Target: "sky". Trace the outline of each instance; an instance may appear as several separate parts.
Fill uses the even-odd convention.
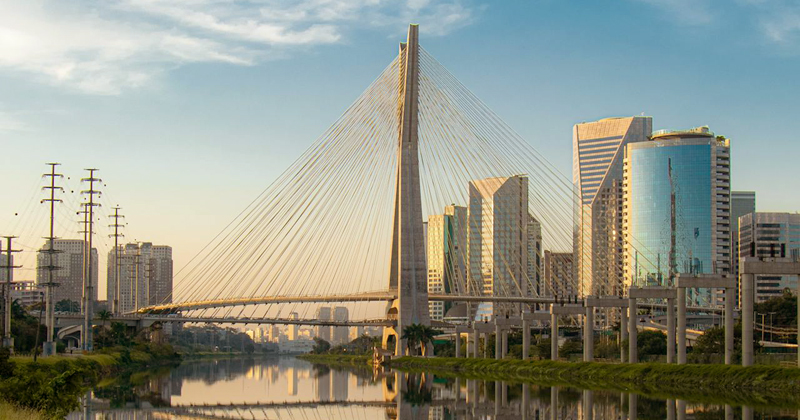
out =
[[[0,172],[5,180],[0,205],[0,235],[17,235],[25,255],[40,246],[47,233],[47,214],[39,189],[46,162],[61,162],[68,193],[57,213],[59,237],[79,237],[77,208],[84,168],[97,167],[104,184],[96,238],[101,256],[100,297],[105,296],[104,261],[110,242],[107,216],[115,204],[126,217],[125,239],[173,246],[176,272],[321,135],[396,55],[409,23],[420,23],[420,44],[564,174],[571,174],[572,125],[611,116],[650,115],[655,129],[681,129],[704,125],[732,140],[732,189],[756,191],[758,211],[800,211],[800,178],[797,174],[800,74],[800,2],[789,0],[642,0],[590,1],[544,0],[489,2],[458,1],[304,0],[212,0],[4,1],[0,2]],[[30,256],[16,279],[34,278]]]

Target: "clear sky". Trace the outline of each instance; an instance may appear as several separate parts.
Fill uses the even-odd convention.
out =
[[[410,22],[420,23],[421,44],[565,174],[570,174],[572,124],[610,116],[651,115],[656,128],[680,129],[703,125],[732,139],[732,189],[756,190],[759,211],[800,211],[800,178],[798,174],[800,104],[800,4],[792,0],[736,0],[502,1],[486,3],[463,1],[300,0],[296,1],[152,0],[0,2],[0,161],[4,181],[0,212],[0,234],[45,233],[44,212],[38,209],[36,220],[21,220],[41,195],[34,192],[45,162],[60,161],[74,191],[83,167],[98,167],[107,192],[101,216],[109,214],[108,205],[119,204],[127,218],[126,239],[174,246],[176,271],[321,134],[392,60]],[[78,237],[75,209],[62,210],[61,235]],[[97,230],[102,263],[108,248],[106,218]],[[23,238],[24,245],[36,247],[38,239]],[[16,278],[33,278],[30,270]]]

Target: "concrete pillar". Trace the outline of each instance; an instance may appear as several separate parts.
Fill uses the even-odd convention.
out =
[[[502,340],[502,353],[501,358],[505,358],[508,354],[508,335],[509,331],[505,329],[501,332]]]
[[[686,420],[686,401],[684,400],[677,400],[676,404],[677,410],[677,419],[680,420]]]
[[[676,328],[675,305],[675,299],[669,298],[667,300],[667,363],[675,363]]]
[[[457,404],[457,406],[461,399],[461,378],[456,376],[455,381],[454,388],[455,392],[455,396],[456,404]]]
[[[586,310],[584,326],[584,361],[589,362],[593,361],[594,357],[594,338],[593,334],[594,320],[594,307],[586,306]]]
[[[725,412],[725,420],[734,420],[734,413],[732,405],[726,404],[724,408]]]
[[[628,314],[628,308],[622,307],[620,310],[620,340],[619,344],[620,348],[620,361],[625,364],[626,360],[626,355],[627,353],[625,348],[623,345],[624,340],[627,338]]]
[[[502,406],[502,384],[499,380],[494,382],[495,386],[494,411],[494,417],[497,418],[499,417]]]
[[[632,420],[637,420],[638,418],[638,406],[637,408],[638,402],[638,395],[630,392],[629,397],[629,419]]]
[[[733,363],[734,345],[734,321],[733,317],[734,309],[735,293],[733,288],[725,288],[725,303],[724,314],[725,336],[725,364],[729,365]]]
[[[531,330],[530,321],[523,319],[522,323],[523,337],[522,359],[526,361],[529,357],[530,340],[531,336]]]
[[[667,420],[676,420],[676,413],[675,400],[671,400],[667,399],[666,402]]]
[[[455,339],[455,357],[460,359],[461,355],[461,335],[460,331],[456,328]]]
[[[584,414],[584,420],[593,420],[594,418],[593,413],[594,415],[593,406],[594,406],[593,391],[589,390],[583,390]]]
[[[559,397],[558,395],[559,391],[559,387],[551,387],[550,417],[551,420],[558,420],[558,401]]]
[[[484,333],[482,334],[483,342],[483,347],[482,345],[483,353],[483,358],[488,358],[488,343],[489,333]]]
[[[753,420],[754,418],[754,411],[752,407],[744,406],[742,408],[742,420]]]
[[[637,314],[638,311],[637,306],[637,302],[635,298],[629,298],[629,309],[630,313],[629,320],[629,342],[628,351],[630,363],[637,363],[638,361],[637,336],[638,338],[637,323],[638,319]]]
[[[530,403],[530,385],[523,383],[522,386],[522,392],[521,415],[521,420],[528,420],[528,415]]]
[[[502,359],[502,333],[501,326],[496,324],[495,331],[495,359],[498,360]]]
[[[551,360],[558,360],[558,314],[551,314]]]
[[[753,339],[754,317],[754,274],[741,274],[742,284],[742,366],[752,366],[754,358]]]
[[[686,288],[680,287],[677,290],[677,360],[678,364],[686,364]]]

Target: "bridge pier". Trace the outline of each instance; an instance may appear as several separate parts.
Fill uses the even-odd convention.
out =
[[[624,342],[627,338],[628,314],[628,307],[620,307],[620,333],[619,337],[620,359],[620,363],[625,363],[627,354],[626,350],[624,346]]]
[[[679,312],[679,318],[683,317],[678,333],[684,337],[684,343],[683,358],[679,357],[679,364],[685,363],[685,336],[686,332],[685,311],[685,289],[689,288],[716,289],[724,289],[725,293],[725,309],[724,313],[725,339],[724,345],[725,349],[725,364],[731,364],[733,360],[734,342],[734,328],[733,321],[734,299],[733,289],[737,286],[735,279],[711,274],[678,274],[676,281],[676,286],[679,291],[683,289],[684,310],[682,315]]]
[[[555,361],[558,360],[558,315],[575,315],[580,316],[585,315],[585,310],[583,306],[568,305],[564,306],[558,306],[554,304],[550,307],[551,319],[551,360]]]
[[[586,306],[585,309],[584,336],[584,351],[583,358],[585,362],[590,362],[594,360],[594,307],[590,306]]]
[[[643,288],[631,287],[629,290],[629,309],[630,313],[629,322],[629,357],[630,363],[638,363],[638,348],[637,344],[638,334],[637,325],[638,318],[637,314],[638,308],[637,299],[664,299],[668,301],[676,299],[676,288],[652,287]],[[668,327],[667,328],[667,344],[671,341],[675,343],[675,330]]]

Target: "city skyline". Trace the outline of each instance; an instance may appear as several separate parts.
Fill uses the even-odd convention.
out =
[[[175,247],[176,272],[314,139],[365,86],[365,81],[385,64],[388,48],[407,23],[391,20],[381,28],[367,22],[344,29],[343,20],[334,20],[326,33],[302,31],[304,23],[288,27],[288,33],[308,34],[307,42],[267,40],[257,45],[280,50],[280,58],[254,59],[245,66],[226,60],[178,60],[170,70],[152,72],[147,80],[109,91],[92,90],[65,75],[59,80],[41,71],[64,63],[38,62],[36,53],[49,50],[82,64],[73,54],[82,37],[67,45],[55,43],[51,34],[38,34],[28,53],[19,52],[13,36],[4,45],[17,53],[0,63],[0,78],[4,100],[0,105],[0,130],[11,146],[2,164],[15,178],[0,209],[0,227],[9,230],[17,221],[14,213],[23,213],[33,184],[49,159],[64,162],[63,172],[79,179],[82,167],[98,166],[112,205],[121,204],[128,220],[128,239],[144,238]],[[797,61],[796,32],[766,29],[778,6],[739,3],[730,10],[720,10],[705,2],[683,11],[660,2],[621,1],[603,10],[587,4],[585,10],[545,3],[524,6],[521,14],[511,6],[452,3],[450,8],[424,6],[402,16],[406,21],[418,19],[424,29],[431,16],[453,16],[456,25],[429,25],[421,41],[424,47],[458,69],[457,75],[565,174],[570,174],[570,126],[606,116],[647,114],[657,117],[656,129],[708,125],[734,140],[732,189],[758,191],[760,211],[795,211],[800,205],[796,196],[780,193],[785,188],[796,191],[798,181],[781,175],[798,146],[791,140],[791,117],[791,70]],[[1,25],[16,34],[37,29],[19,27],[9,20],[24,13],[26,22],[49,22],[50,13],[6,6]],[[693,54],[708,58],[691,68],[655,66],[641,47],[657,46],[652,56],[663,60]],[[94,18],[106,22],[131,22],[132,29],[140,29],[146,17],[134,12],[100,10]],[[788,149],[780,156],[767,155],[759,146],[766,136]],[[67,18],[54,32],[74,25],[83,5],[76,5],[74,10],[61,10]],[[303,83],[274,83],[296,68],[302,69]],[[695,105],[675,100],[700,91],[709,101]],[[738,36],[722,23],[733,15],[740,23]],[[697,35],[730,35],[717,43],[696,40]],[[556,36],[564,51],[554,51],[545,41]],[[236,23],[240,12],[216,17],[222,21]],[[654,87],[653,93],[628,87],[645,82]],[[359,66],[345,67],[347,56],[359,56]],[[139,64],[159,60],[133,55],[127,57]],[[473,56],[496,57],[503,60],[481,60],[462,65]],[[38,250],[45,223],[35,242],[24,244]],[[108,46],[93,46],[99,61]],[[102,79],[104,67],[100,66],[97,80],[131,81],[118,78]],[[603,34],[588,43],[587,32]],[[784,179],[782,188],[772,186],[775,178]],[[386,16],[378,5],[370,15]],[[497,29],[498,21],[508,21],[508,28]],[[458,53],[469,43],[471,54]],[[752,82],[745,85],[737,83],[743,76]],[[643,27],[660,29],[646,35]],[[210,39],[221,36],[214,32],[203,35]],[[744,56],[760,58],[743,64]],[[768,156],[775,165],[760,164]],[[18,279],[34,277],[21,271]],[[590,19],[592,12],[607,19]],[[520,88],[536,95],[519,95]],[[609,48],[598,49],[599,42],[606,42]],[[66,227],[75,221],[60,219]],[[611,90],[620,94],[609,100]],[[627,37],[628,30],[640,36]],[[626,17],[613,16],[623,10]]]

